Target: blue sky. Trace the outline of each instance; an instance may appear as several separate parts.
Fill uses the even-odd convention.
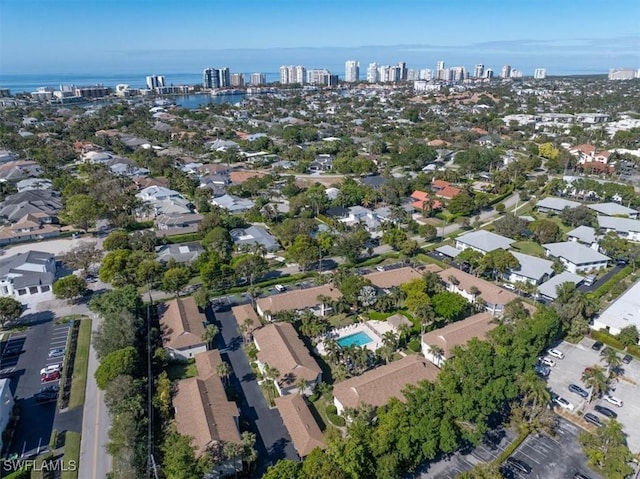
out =
[[[432,67],[438,59],[445,59],[449,65],[482,63],[496,67],[508,63],[525,70],[539,66],[576,71],[604,71],[614,66],[640,67],[640,0],[245,0],[238,2],[211,0],[0,0],[0,74],[40,73],[137,72],[179,72],[200,71],[207,66],[229,66],[236,71],[275,71],[281,63],[302,63],[309,67],[337,67],[353,57],[364,64],[372,61],[391,64],[404,59],[412,67]]]

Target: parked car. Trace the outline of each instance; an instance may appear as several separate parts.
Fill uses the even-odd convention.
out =
[[[622,407],[623,405],[623,401],[618,398],[608,394],[605,394],[603,397],[604,400],[618,407]]]
[[[538,360],[540,364],[541,364],[548,367],[554,367],[556,363],[551,359],[547,357],[540,357]]]
[[[276,284],[274,287],[278,292],[282,292],[286,291],[286,289],[283,285],[279,284]]]
[[[512,468],[523,473],[527,474],[531,473],[532,469],[530,465],[523,461],[519,459],[511,457],[507,457],[506,464]]]
[[[16,369],[15,367],[8,367],[1,370],[0,371],[0,379],[12,377]]]
[[[43,375],[48,374],[54,372],[59,372],[61,368],[61,364],[53,364],[55,365],[50,365],[45,367],[40,370],[40,374]]]
[[[583,474],[579,472],[576,472],[574,476],[573,475],[573,479],[590,479],[590,477]]]
[[[556,358],[560,359],[564,359],[565,355],[562,352],[552,348],[550,348],[547,352],[547,354]]]
[[[539,375],[543,377],[545,377],[549,376],[550,372],[550,368],[546,366],[541,364],[538,364],[534,367],[534,371]]]
[[[561,407],[567,410],[572,411],[574,410],[574,405],[565,399],[559,396],[553,397],[553,401]]]
[[[592,350],[596,351],[600,351],[601,348],[602,350],[603,344],[603,343],[599,341],[595,341],[592,346]]]
[[[509,290],[511,291],[515,291],[515,286],[509,283],[504,283],[503,286],[504,288]]]
[[[65,352],[65,349],[63,348],[54,348],[56,349],[51,349],[48,354],[49,359],[50,358],[54,358],[63,356]]]
[[[586,390],[579,386],[575,384],[570,384],[568,387],[569,391],[570,391],[581,396],[581,397],[586,398],[590,395],[589,394]]]
[[[598,427],[600,427],[604,424],[602,424],[597,416],[591,413],[586,413],[583,417],[585,421]]]
[[[7,345],[4,349],[2,355],[5,357],[9,357],[16,356],[22,353],[22,345],[18,344],[10,344],[12,345]]]
[[[607,417],[611,418],[615,418],[617,417],[617,413],[616,413],[612,410],[611,409],[604,406],[598,405],[594,406],[595,411]]]
[[[55,381],[60,379],[60,372],[58,371],[54,371],[49,373],[43,374],[41,376],[41,382],[48,382]]]
[[[633,357],[631,355],[627,354],[625,355],[624,355],[622,359],[622,363],[627,364],[628,364],[632,361]]]

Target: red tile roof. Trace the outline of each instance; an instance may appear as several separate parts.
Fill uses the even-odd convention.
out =
[[[436,193],[436,196],[442,197],[447,199],[451,199],[461,193],[461,189],[451,186],[447,186],[441,190]]]

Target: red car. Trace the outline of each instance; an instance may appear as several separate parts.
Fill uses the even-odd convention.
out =
[[[52,372],[44,374],[41,375],[41,382],[46,383],[44,382],[49,382],[57,380],[61,379],[60,378],[60,372],[58,371],[52,371]]]

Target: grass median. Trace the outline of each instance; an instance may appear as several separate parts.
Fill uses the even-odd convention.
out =
[[[69,403],[69,410],[83,405],[85,398],[89,352],[92,329],[91,318],[85,317],[80,321],[73,372]]]
[[[62,479],[78,479],[78,470],[81,438],[81,434],[73,431],[66,431],[65,444],[63,460]]]

